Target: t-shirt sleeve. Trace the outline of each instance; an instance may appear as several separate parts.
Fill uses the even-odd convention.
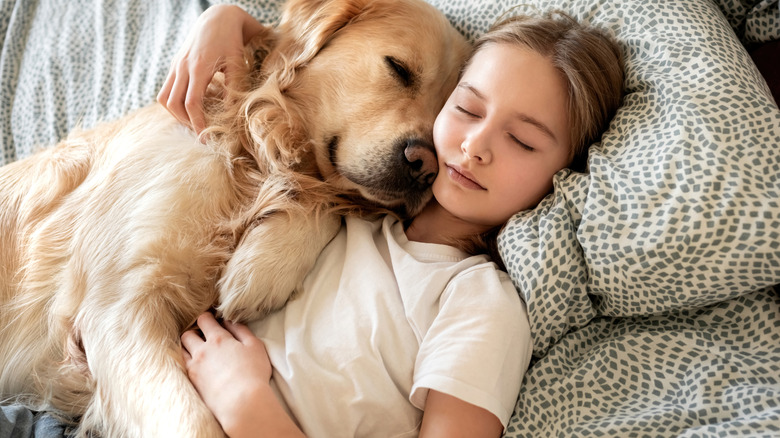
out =
[[[423,411],[429,388],[455,397],[493,413],[506,427],[515,406],[523,376],[530,362],[532,347],[529,322],[525,306],[507,275],[489,264],[474,267],[464,271],[452,279],[441,296],[439,303],[439,313],[423,337],[415,366],[414,379],[410,401]]]

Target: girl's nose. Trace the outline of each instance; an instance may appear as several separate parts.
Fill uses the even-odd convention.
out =
[[[461,145],[461,150],[470,160],[473,159],[483,164],[489,163],[492,158],[492,156],[489,145],[490,141],[489,136],[485,129],[474,129],[465,137]]]

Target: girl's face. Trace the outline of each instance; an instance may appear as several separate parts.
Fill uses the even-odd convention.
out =
[[[552,188],[552,176],[570,163],[571,151],[567,112],[567,88],[560,74],[547,59],[530,50],[505,43],[492,43],[484,46],[475,54],[456,88],[437,117],[434,127],[434,141],[439,161],[439,173],[433,185],[433,193],[438,203],[453,215],[470,223],[488,228],[503,224],[516,212],[534,207]]]

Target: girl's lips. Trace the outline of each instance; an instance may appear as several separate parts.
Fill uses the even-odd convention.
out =
[[[461,185],[466,188],[474,190],[486,190],[483,186],[476,181],[475,177],[468,172],[456,165],[452,165],[448,164],[447,169],[448,174],[453,180]]]

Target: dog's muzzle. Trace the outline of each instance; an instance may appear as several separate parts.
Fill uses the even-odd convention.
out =
[[[430,188],[438,172],[438,163],[434,147],[430,140],[414,136],[407,136],[394,141],[391,148],[370,148],[374,151],[384,150],[384,153],[370,156],[365,156],[353,163],[338,162],[336,158],[340,145],[339,137],[331,137],[327,143],[330,162],[338,174],[357,185],[363,196],[370,200],[389,207],[403,206],[406,213],[415,214],[430,198]]]

